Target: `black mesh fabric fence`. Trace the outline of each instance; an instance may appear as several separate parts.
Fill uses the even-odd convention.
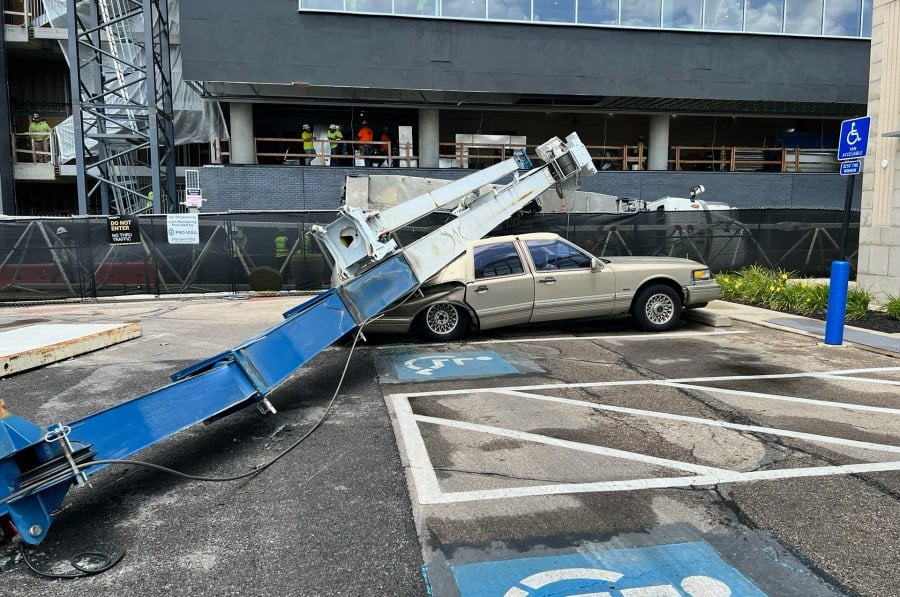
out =
[[[194,244],[171,244],[166,216],[148,216],[139,218],[140,243],[125,245],[111,244],[107,217],[0,220],[0,301],[45,300],[143,294],[234,292],[253,290],[320,290],[329,286],[331,270],[316,244],[305,234],[313,224],[327,224],[335,219],[334,211],[199,214],[199,242]],[[793,272],[798,276],[828,277],[831,262],[839,257],[843,211],[807,210],[725,210],[618,214],[522,214],[497,227],[490,235],[535,232],[555,232],[598,256],[641,255],[688,257],[708,264],[714,272],[733,270],[756,264]],[[434,214],[397,233],[398,240],[405,245],[451,219],[447,214]],[[853,212],[845,252],[852,265],[855,261],[858,242],[859,213]]]

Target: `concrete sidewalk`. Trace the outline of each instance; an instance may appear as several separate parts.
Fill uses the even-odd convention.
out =
[[[712,302],[702,311],[716,319],[727,318],[819,338],[824,341],[825,321],[773,311],[766,309],[719,300]],[[900,335],[883,333],[845,325],[842,345],[851,345],[890,356],[900,356]]]

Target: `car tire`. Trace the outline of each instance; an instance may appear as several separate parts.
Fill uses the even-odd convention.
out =
[[[672,328],[680,321],[682,309],[682,302],[678,292],[666,285],[656,284],[645,288],[638,293],[632,307],[632,316],[642,330],[650,332],[661,332]]]
[[[418,318],[419,333],[428,340],[449,341],[461,338],[467,331],[470,319],[468,312],[459,306],[449,303],[436,303],[427,307]]]

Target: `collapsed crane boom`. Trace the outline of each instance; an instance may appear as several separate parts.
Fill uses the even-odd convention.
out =
[[[424,282],[464,251],[467,243],[479,239],[551,186],[577,183],[579,176],[596,173],[588,152],[574,132],[564,142],[555,137],[536,150],[546,164],[519,176],[518,169],[531,163],[519,156],[381,213],[343,207],[334,223],[312,231],[335,265],[341,283],[285,313],[284,320],[238,346],[172,375],[172,383],[152,392],[69,423],[39,427],[0,408],[0,523],[10,523],[26,543],[39,544],[46,536],[51,523],[51,513],[58,509],[72,483],[82,485],[88,476],[107,466],[98,461],[123,459],[197,423],[256,405],[263,411],[275,412],[266,397],[279,385],[320,352],[420,286]],[[390,236],[394,230],[453,202],[459,217],[401,250]],[[510,174],[514,177],[508,184],[479,193],[486,183]]]

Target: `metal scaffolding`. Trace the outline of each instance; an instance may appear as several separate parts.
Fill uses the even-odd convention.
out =
[[[98,208],[104,214],[162,213],[173,209],[176,204],[176,180],[171,63],[169,51],[169,20],[167,0],[68,0],[69,34],[68,43],[73,104],[79,213],[86,214]]]

